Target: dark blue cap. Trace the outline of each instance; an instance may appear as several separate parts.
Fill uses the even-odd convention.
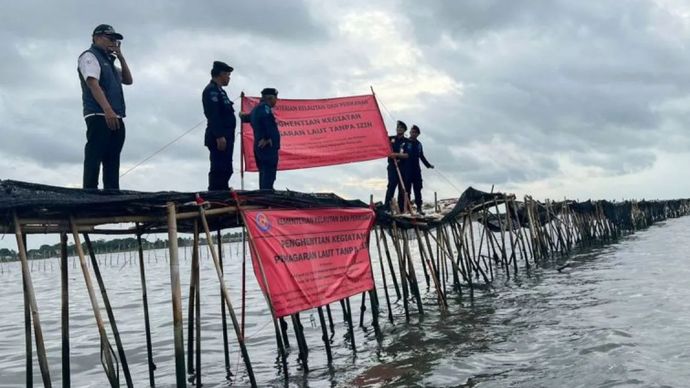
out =
[[[212,71],[219,72],[231,72],[235,69],[234,68],[223,62],[219,61],[214,61]]]
[[[273,88],[265,88],[261,91],[261,95],[264,96],[268,95],[272,95],[277,97],[278,93],[277,89]]]
[[[94,36],[99,35],[108,35],[113,37],[116,39],[121,40],[123,39],[123,35],[119,34],[120,33],[115,32],[114,28],[110,25],[104,24],[102,24],[97,26],[94,30],[92,35]]]

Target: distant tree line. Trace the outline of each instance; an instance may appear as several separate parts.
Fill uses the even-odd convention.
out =
[[[138,250],[137,238],[129,237],[131,238],[121,238],[109,240],[92,240],[92,246],[96,254],[123,252]],[[45,244],[36,249],[28,249],[27,254],[29,260],[59,257],[61,250],[60,243],[52,245]],[[142,248],[145,250],[168,248],[168,239],[151,241],[142,237]],[[12,261],[19,260],[18,251],[5,248],[0,248],[0,260],[5,261]],[[222,234],[222,240],[224,243],[233,242],[238,242],[242,240],[242,233],[240,232]],[[193,238],[178,237],[178,246],[183,247],[193,246]],[[75,246],[72,242],[67,249],[69,257],[77,254]],[[207,245],[206,238],[200,238],[200,245]],[[82,249],[87,252],[86,244],[82,241]]]

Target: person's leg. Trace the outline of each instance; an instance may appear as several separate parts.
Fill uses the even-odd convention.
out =
[[[110,189],[119,190],[119,178],[120,156],[125,140],[125,126],[123,120],[120,119],[120,128],[114,131],[108,129],[109,133],[105,155],[103,159],[103,179],[104,189]]]
[[[220,153],[214,145],[211,145],[207,147],[209,150],[209,155],[210,167],[208,175],[208,191],[220,190],[224,189],[222,182],[223,181],[223,177],[221,173],[222,168],[221,164],[222,164]]]
[[[224,164],[226,167],[224,171],[225,174],[224,179],[225,184],[229,187],[229,182],[234,171],[233,168],[233,159],[234,137],[228,141],[226,150],[224,153]]]
[[[92,116],[85,119],[87,127],[86,138],[87,136],[87,142],[85,146],[84,153],[83,184],[83,189],[97,189],[101,165],[103,161],[110,129],[107,126],[103,116]]]
[[[214,144],[208,147],[209,151],[210,166],[209,177],[209,190],[228,190],[229,186],[228,184],[233,171],[232,168],[232,152],[227,149],[224,151],[219,151]]]
[[[405,208],[405,204],[409,201],[409,195],[411,187],[411,180],[404,176],[403,179],[403,184],[404,190],[399,188],[398,199],[398,203],[401,213],[411,210]]]
[[[415,204],[418,212],[423,214],[422,207],[422,181],[421,176],[419,179],[415,179],[413,183],[415,200]]]
[[[267,189],[274,190],[274,183],[276,179],[277,172],[278,158],[278,153],[276,152],[275,154],[271,155],[269,159],[266,163],[266,183]]]
[[[387,177],[388,181],[387,188],[385,196],[384,206],[388,209],[390,207],[390,203],[394,195],[396,189],[398,185],[398,177],[395,168],[389,165],[387,169]]]
[[[257,167],[259,174],[259,189],[265,189],[266,185],[266,173],[264,159],[263,155],[260,153],[256,152],[256,148],[255,151],[255,159]]]

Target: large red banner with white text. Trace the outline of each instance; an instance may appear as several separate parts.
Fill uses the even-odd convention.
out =
[[[346,209],[267,210],[245,211],[246,224],[252,243],[252,257],[255,274],[263,291],[269,294],[277,317],[285,316],[333,302],[374,288],[369,251],[369,234],[374,222],[374,213],[369,209]],[[261,267],[265,273],[268,288],[264,282]]]
[[[339,98],[306,100],[302,99],[279,99],[273,110],[281,136],[278,170],[287,170],[331,165],[385,158],[392,152],[384,123],[374,95],[366,95]],[[254,139],[252,126],[245,122],[242,127],[243,153],[246,171],[258,171],[254,155]],[[241,112],[249,113],[261,101],[258,97],[243,97]]]

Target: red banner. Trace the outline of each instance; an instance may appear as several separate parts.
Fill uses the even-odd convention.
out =
[[[374,222],[374,213],[369,209],[322,209],[245,211],[246,226],[253,243],[252,256],[254,271],[262,290],[269,294],[277,317],[287,316],[307,309],[321,306],[374,288],[369,251],[369,234]],[[260,259],[268,284],[266,288],[258,261]]]
[[[386,130],[375,97],[370,95],[339,98],[308,100],[279,99],[273,110],[281,136],[278,170],[285,170],[332,165],[383,158],[387,157],[391,152],[391,148]],[[242,127],[243,153],[246,171],[258,171],[255,160],[253,144],[254,140],[251,124],[245,123]],[[261,100],[257,97],[243,97],[241,112],[249,113]]]

